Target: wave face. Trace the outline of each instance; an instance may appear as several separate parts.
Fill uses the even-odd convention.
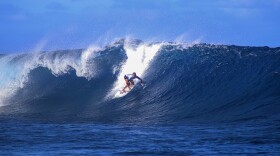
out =
[[[103,48],[92,47],[87,49],[10,55],[0,55],[0,118],[11,118],[56,121],[86,121],[108,123],[170,123],[200,121],[204,122],[217,121],[238,121],[260,119],[280,119],[280,48],[256,47],[247,47],[201,44],[189,45],[185,43],[146,43],[136,40],[131,41],[121,40],[111,45]],[[144,90],[140,85],[136,85],[133,90],[124,97],[117,98],[113,95],[124,86],[123,75],[134,71],[143,78],[146,84]]]

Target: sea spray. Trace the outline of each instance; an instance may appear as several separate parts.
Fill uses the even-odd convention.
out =
[[[149,66],[150,63],[153,59],[159,50],[161,46],[161,43],[148,45],[146,44],[142,44],[135,46],[128,43],[127,42],[124,46],[125,52],[127,57],[126,61],[122,64],[122,66],[118,75],[117,81],[114,84],[114,86],[109,95],[110,96],[114,95],[125,86],[124,79],[124,75],[128,74],[132,74],[133,72],[137,73],[138,76],[141,77],[143,76],[145,71]]]

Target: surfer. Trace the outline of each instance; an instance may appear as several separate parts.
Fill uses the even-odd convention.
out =
[[[127,92],[124,90],[127,88],[129,88],[129,90],[132,88],[130,87],[134,85],[134,81],[132,80],[137,79],[141,81],[141,85],[144,86],[143,80],[139,77],[137,76],[135,72],[131,73],[133,74],[126,74],[124,77],[125,83],[126,81],[126,86],[124,87],[122,91],[123,91],[123,93]]]

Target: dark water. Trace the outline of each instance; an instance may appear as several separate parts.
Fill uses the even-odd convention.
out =
[[[155,56],[147,66],[142,77],[147,85],[145,89],[138,85],[128,94],[121,98],[115,98],[107,95],[114,89],[114,84],[124,82],[117,79],[122,76],[122,69],[128,67],[135,69],[144,68],[140,65],[148,59],[148,55],[155,52],[152,47],[159,43],[144,44],[140,41],[128,41],[122,40],[101,49],[84,49],[37,53],[6,55],[0,56],[0,155],[112,155],[135,155],[139,154],[148,155],[235,155],[244,154],[280,155],[280,141],[280,48],[215,45],[204,44],[190,45],[183,43],[162,43]],[[139,65],[136,61],[131,64],[125,62],[134,57],[143,61]]]
[[[216,124],[197,124],[175,125],[134,125],[112,124],[70,123],[61,123],[57,124],[51,123],[32,123],[6,122],[2,121],[0,128],[0,154],[3,155],[233,155],[253,155],[257,154],[266,155],[280,155],[280,122],[276,123],[261,123],[263,122]]]

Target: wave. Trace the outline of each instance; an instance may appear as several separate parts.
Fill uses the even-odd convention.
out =
[[[170,42],[154,43],[148,43],[138,40],[121,40],[102,48],[92,47],[86,49],[70,50],[50,52],[6,55],[0,57],[0,68],[1,72],[0,81],[0,117],[7,117],[57,121],[76,120],[97,122],[150,123],[167,123],[197,121],[236,121],[273,118],[280,119],[280,48],[233,46],[222,45],[175,43]],[[145,80],[146,86],[144,90],[140,85],[136,85],[132,91],[122,98],[115,98],[114,94],[124,86],[123,74],[135,72]]]

